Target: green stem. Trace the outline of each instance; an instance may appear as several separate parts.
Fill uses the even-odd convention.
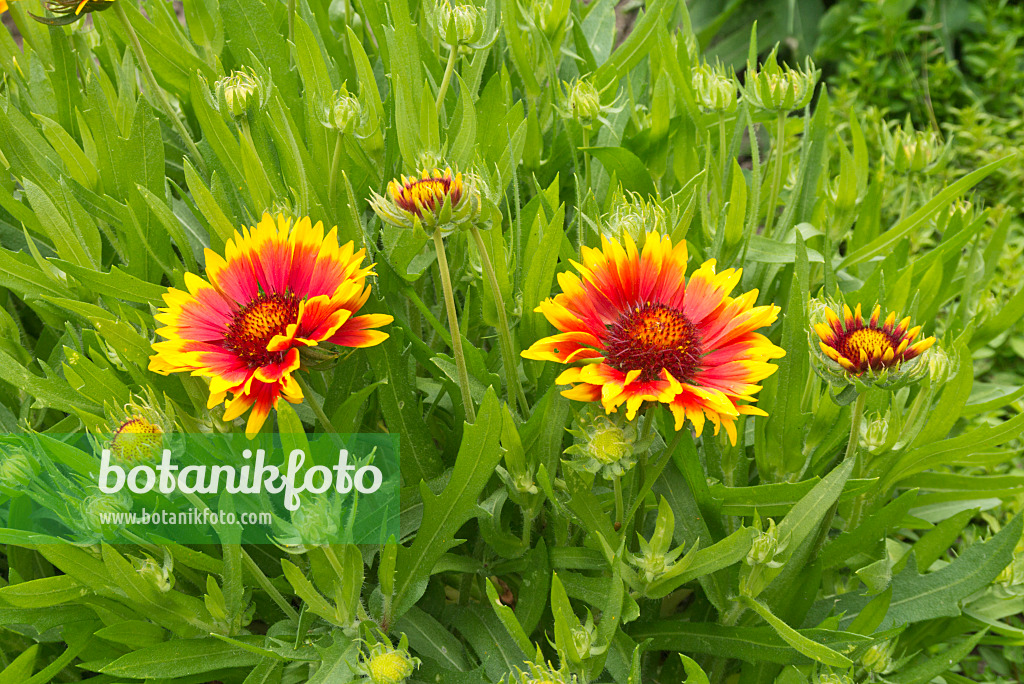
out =
[[[591,165],[589,152],[586,148],[590,148],[590,133],[587,126],[582,126],[582,147],[581,152],[583,156],[585,184],[587,189],[591,189]]]
[[[860,430],[864,409],[866,392],[860,392],[857,397],[852,409],[850,436],[844,460],[848,460],[857,457],[857,447],[860,436]],[[867,494],[861,494],[853,502],[847,529],[854,530],[862,518],[867,501]],[[855,463],[852,477],[858,478],[864,475],[864,462],[862,457]]]
[[[454,46],[451,50],[442,81],[440,85],[435,106],[436,115],[440,118],[442,105],[451,80],[451,79],[458,56],[458,48]]]
[[[862,392],[858,394],[852,409],[851,420],[851,431],[844,459],[847,460],[854,457],[859,440],[859,433],[864,409],[866,393]],[[861,475],[862,464],[859,464],[855,469],[855,475]]]
[[[615,501],[616,513],[615,522],[621,524],[623,523],[624,511],[624,506],[621,482],[621,476],[615,476],[613,479],[613,486]]]
[[[902,200],[901,205],[898,222],[900,223],[903,221],[907,214],[909,207],[913,189],[913,179],[908,176],[906,180],[906,186]]]
[[[124,27],[133,51],[140,65],[152,95],[156,99],[178,134],[186,145],[190,153],[204,174],[207,170],[205,162],[190,134],[171,106],[165,94],[158,84],[154,74],[147,60],[140,41],[124,10],[121,2],[114,2],[113,5],[116,15]]]
[[[471,393],[467,368],[462,345],[461,332],[458,322],[453,292],[443,239],[440,228],[436,228],[433,235],[447,313],[452,342],[452,346],[467,422],[471,424],[475,422],[475,409]]]
[[[499,324],[498,329],[503,363],[506,376],[506,383],[509,402],[516,411],[516,400],[520,403],[524,411],[529,412],[529,407],[518,374],[515,361],[514,350],[510,328],[503,299],[494,269],[481,233],[475,224],[470,224],[470,231],[475,241],[480,255],[483,271],[489,282],[495,301]]]
[[[243,546],[240,550],[243,563],[256,580],[257,583],[280,608],[288,618],[298,622],[299,614],[286,600],[247,552]],[[185,492],[183,496],[198,510],[211,510],[208,505],[191,492]]]
[[[302,392],[304,397],[326,433],[336,434],[337,432],[324,412],[322,407],[316,399],[310,386],[306,380],[299,372],[293,374]]]
[[[329,199],[332,205],[335,201],[337,190],[336,191],[338,173],[343,147],[343,139],[344,135],[342,131],[338,131],[337,137],[333,153],[328,183],[329,183]]]
[[[772,236],[771,232],[775,217],[777,204],[782,182],[783,152],[784,154],[786,113],[780,112],[777,119],[777,127],[775,143],[775,164],[771,183],[768,210],[765,224],[764,235],[768,237]]]

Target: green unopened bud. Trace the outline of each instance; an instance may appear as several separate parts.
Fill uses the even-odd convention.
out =
[[[898,125],[890,131],[887,126],[883,126],[883,148],[886,160],[891,164],[897,173],[904,174],[926,173],[936,169],[944,157],[945,148],[938,134],[933,130],[921,131],[914,130],[908,119],[903,125]]]
[[[331,543],[337,539],[341,517],[341,511],[333,497],[318,496],[304,502],[291,516],[291,521],[303,545],[322,545]]]
[[[861,664],[869,673],[878,674],[885,674],[891,672],[893,667],[892,657],[895,649],[896,643],[893,641],[886,641],[878,644],[874,644],[868,648],[861,658]]]
[[[830,672],[817,674],[814,679],[815,684],[853,684],[853,680],[848,676],[844,674]]]
[[[31,481],[33,481],[37,473],[35,461],[30,456],[19,449],[5,454],[0,454],[0,492],[12,497],[20,496]]]
[[[598,408],[587,406],[578,414],[573,427],[569,432],[575,437],[574,444],[564,452],[575,457],[570,463],[571,466],[593,473],[600,473],[604,478],[609,479],[619,476],[631,469],[635,463],[635,444],[637,440],[636,426],[617,413],[610,417]]]
[[[144,559],[135,559],[134,563],[139,574],[142,578],[154,588],[161,593],[167,593],[174,587],[174,578],[172,574],[173,562],[172,557],[166,553],[163,564],[159,564],[153,559],[148,557]]]
[[[775,560],[778,555],[784,551],[787,545],[786,543],[779,544],[778,530],[773,519],[768,518],[768,528],[760,533],[753,541],[745,560],[748,565],[753,566],[761,565],[773,568],[781,567],[782,563]]]
[[[603,232],[610,237],[620,241],[628,234],[636,244],[643,244],[646,238],[647,233],[654,232],[665,235],[668,231],[668,218],[666,210],[660,205],[653,201],[649,202],[639,195],[633,194],[625,197],[603,222]]]
[[[929,376],[933,384],[939,384],[943,383],[948,379],[953,367],[951,360],[947,352],[941,347],[937,345],[932,348],[927,358],[928,370]]]
[[[601,114],[601,104],[600,93],[589,81],[579,80],[567,87],[565,98],[569,115],[584,125],[588,125]]]
[[[335,91],[329,103],[322,109],[320,121],[323,126],[342,132],[347,132],[359,119],[362,113],[362,107],[358,97],[350,95],[343,85],[341,90]]]
[[[710,112],[726,113],[735,110],[737,103],[737,85],[721,65],[713,66],[703,63],[692,68],[691,82],[697,104],[705,111]]]
[[[780,66],[777,60],[776,50],[774,49],[765,62],[756,70],[752,64],[748,64],[746,85],[743,89],[745,98],[758,108],[775,112],[787,112],[805,107],[811,100],[820,73],[809,58],[801,68],[793,69],[787,65]]]
[[[159,457],[162,449],[164,433],[163,428],[140,415],[134,415],[123,421],[116,429],[110,441],[110,454],[113,461],[125,464],[134,464],[152,461]]]
[[[223,77],[216,82],[215,91],[218,103],[223,102],[231,116],[238,118],[245,116],[251,111],[264,106],[267,93],[266,85],[253,69],[233,71],[231,75]]]
[[[80,519],[85,530],[97,536],[102,537],[111,534],[124,526],[126,519],[132,508],[131,498],[124,492],[109,494],[98,492],[84,498],[79,506]]]
[[[862,422],[860,430],[860,444],[870,453],[875,454],[883,450],[887,443],[888,435],[889,421],[884,417],[876,413],[874,417]]]

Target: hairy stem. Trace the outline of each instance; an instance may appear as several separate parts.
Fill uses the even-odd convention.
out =
[[[520,382],[516,366],[511,332],[503,299],[494,269],[481,233],[475,224],[471,224],[470,229],[477,246],[480,256],[483,270],[493,294],[497,310],[499,339],[506,378],[506,384],[509,404],[516,410],[517,399],[525,412],[529,410],[524,391]]]
[[[114,2],[113,7],[116,15],[124,27],[132,49],[142,69],[144,77],[153,97],[156,99],[178,134],[181,138],[203,173],[207,171],[206,164],[190,134],[172,107],[165,94],[158,84],[143,50],[141,43],[120,2]]]
[[[441,229],[435,228],[433,235],[451,335],[453,353],[457,371],[467,422],[471,424],[475,422],[475,409],[470,388],[467,368],[462,345],[461,333],[458,322],[454,297]]]
[[[769,201],[764,232],[764,236],[772,237],[772,227],[774,222],[778,200],[782,183],[782,171],[785,140],[785,134],[786,112],[779,112],[777,120],[777,128],[775,140],[774,162],[775,162],[771,183]]]
[[[336,434],[337,430],[333,426],[320,404],[315,398],[312,390],[306,379],[298,372],[293,374],[307,402],[326,433]]]
[[[435,110],[438,117],[440,117],[442,105],[449,86],[454,69],[458,56],[458,48],[454,46],[451,50],[442,81],[440,85],[435,106]]]

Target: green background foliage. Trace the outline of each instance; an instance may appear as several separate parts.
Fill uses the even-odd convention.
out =
[[[307,375],[314,400],[338,430],[399,434],[403,479],[401,537],[382,547],[281,548],[234,545],[227,530],[210,546],[38,545],[26,530],[32,486],[24,471],[0,461],[6,579],[0,591],[0,681],[359,682],[357,640],[406,639],[421,663],[410,682],[493,683],[541,659],[592,682],[811,682],[835,672],[856,681],[957,682],[1017,676],[1022,641],[1021,378],[1020,161],[1011,148],[1020,112],[1015,51],[997,47],[1019,36],[1021,13],[998,3],[839,2],[827,11],[816,2],[652,2],[478,0],[487,40],[456,50],[450,84],[448,32],[420,0],[297,0],[230,0],[185,1],[183,22],[164,0],[118,1],[69,28],[32,22],[33,2],[13,2],[9,15],[21,38],[0,31],[0,431],[60,434],[116,427],[119,407],[145,395],[183,431],[244,429],[208,409],[202,380],[147,372],[162,293],[204,269],[204,247],[220,253],[235,230],[270,210],[334,225],[377,263],[368,310],[395,316],[388,340]],[[517,357],[552,328],[535,310],[584,247],[617,228],[616,212],[635,200],[635,192],[664,210],[663,231],[688,245],[692,261],[744,268],[740,289],[783,308],[768,336],[788,351],[758,397],[770,417],[741,419],[737,446],[711,433],[675,432],[666,409],[647,411],[653,435],[621,482],[621,507],[610,482],[564,465],[578,404],[559,395],[556,366]],[[912,315],[947,356],[916,385],[864,394],[865,432],[853,431],[860,459],[844,459],[854,417],[813,371],[807,331],[812,299],[822,295]],[[462,330],[448,331],[433,250],[424,235],[382,224],[369,208],[369,194],[431,162],[475,171],[488,193],[483,235],[511,325],[521,402],[503,371],[496,300],[467,232],[447,238]],[[705,112],[690,76],[700,59],[751,70],[780,39],[791,64],[813,53],[826,70],[809,107],[780,117],[741,100],[732,112]],[[925,172],[899,174],[887,160],[886,135],[909,113],[912,125],[954,134],[938,163]],[[265,80],[263,101],[239,121],[214,96],[216,80],[245,66]],[[343,134],[321,124],[324,103],[343,86],[360,100],[360,119]],[[567,110],[566,89],[580,78],[600,91],[600,116],[585,120]],[[453,333],[462,337],[477,420],[467,424],[450,347]],[[282,405],[265,428],[323,429],[308,404]],[[667,565],[648,579],[642,560],[668,557]],[[920,64],[928,64],[929,98],[921,94]],[[762,563],[756,547],[774,541]]]

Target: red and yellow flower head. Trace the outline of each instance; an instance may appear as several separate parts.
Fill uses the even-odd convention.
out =
[[[339,246],[335,227],[325,237],[323,225],[302,217],[293,226],[288,218],[266,214],[255,228],[243,230],[226,243],[224,256],[206,249],[207,281],[193,274],[184,275],[188,292],[171,288],[164,296],[167,305],[155,318],[165,325],[157,331],[165,340],[154,344],[149,369],[160,373],[187,372],[210,379],[209,409],[223,402],[231,394],[223,419],[233,420],[252,407],[246,431],[249,436],[256,434],[281,397],[295,404],[304,398],[293,373],[300,368],[300,349],[326,343],[349,347],[372,347],[387,338],[387,334],[376,329],[391,322],[393,317],[381,314],[355,315],[370,296],[366,277],[372,274],[372,266],[363,266],[365,250],[355,252],[352,242]]]
[[[389,182],[386,197],[373,193],[370,199],[371,206],[381,219],[398,227],[415,229],[422,227],[432,230],[440,228],[443,235],[448,235],[460,226],[477,220],[480,216],[482,204],[481,196],[471,179],[464,179],[463,174],[453,172],[451,168],[423,170],[419,176],[402,176]]]
[[[602,249],[583,248],[583,264],[573,263],[583,277],[565,271],[557,276],[563,292],[542,302],[537,309],[561,332],[536,342],[522,354],[526,358],[572,364],[555,382],[574,385],[562,394],[578,401],[601,401],[608,414],[626,404],[627,418],[632,420],[645,401],[665,403],[675,414],[677,431],[688,418],[700,435],[706,419],[714,424],[715,435],[723,425],[734,445],[736,438],[735,420],[742,414],[767,415],[752,405],[761,381],[777,369],[768,361],[786,354],[756,330],[777,320],[778,306],[754,306],[757,290],[733,297],[729,294],[739,281],[741,272],[732,268],[716,274],[714,260],[707,261],[686,280],[687,250],[684,242],[674,245],[669,237],[648,232],[642,253],[627,233],[624,245],[613,239],[602,238]]]
[[[935,344],[935,337],[918,339],[922,326],[911,327],[911,317],[905,317],[897,323],[897,313],[891,312],[881,322],[881,307],[876,305],[869,319],[865,322],[860,303],[852,310],[844,303],[841,317],[831,306],[820,307],[824,321],[814,322],[813,329],[817,336],[818,360],[817,368],[830,380],[846,383],[856,380],[860,384],[887,386],[905,380],[914,380],[926,370],[925,365],[918,368],[910,363]]]

